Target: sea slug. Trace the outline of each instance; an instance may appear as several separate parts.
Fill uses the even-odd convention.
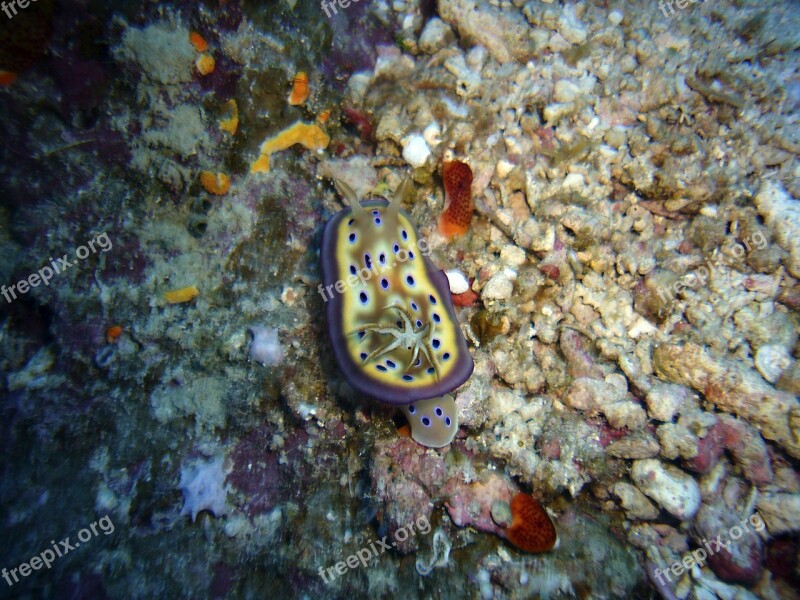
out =
[[[443,395],[455,389],[470,377],[474,365],[454,313],[447,277],[428,260],[426,240],[420,238],[408,215],[400,208],[403,197],[411,191],[411,182],[405,181],[398,189],[392,201],[373,199],[361,202],[347,185],[337,182],[350,207],[339,212],[326,224],[320,253],[324,283],[318,288],[325,301],[328,331],[335,357],[348,382],[358,391],[381,401],[397,405],[405,405]]]

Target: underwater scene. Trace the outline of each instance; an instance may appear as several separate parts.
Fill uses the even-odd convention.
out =
[[[1,0],[0,16],[0,599],[492,599],[791,600],[800,592],[800,1],[731,0]]]

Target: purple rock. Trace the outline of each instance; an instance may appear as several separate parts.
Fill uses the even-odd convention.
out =
[[[753,584],[759,579],[763,571],[764,551],[763,543],[750,520],[741,518],[720,501],[714,505],[702,504],[695,520],[693,536],[698,548],[697,552],[704,550],[708,555],[707,560],[710,567],[718,577],[724,581],[732,583]]]

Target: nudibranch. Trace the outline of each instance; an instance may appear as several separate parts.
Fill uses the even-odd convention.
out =
[[[380,401],[398,405],[406,405],[444,395],[458,387],[470,377],[474,365],[455,315],[445,274],[434,267],[427,257],[427,244],[419,236],[408,215],[401,208],[402,199],[413,189],[409,180],[400,185],[392,201],[372,199],[361,202],[347,185],[337,182],[340,190],[350,205],[332,217],[325,227],[321,249],[323,284],[319,289],[325,301],[328,331],[336,361],[348,381],[356,390]]]
[[[458,428],[458,416],[456,404],[452,396],[448,394],[444,396],[418,401],[401,407],[410,425],[412,439],[426,447],[439,448],[445,446],[453,440]]]

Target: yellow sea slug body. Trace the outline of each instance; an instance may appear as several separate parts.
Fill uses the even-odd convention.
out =
[[[421,239],[406,213],[400,209],[401,198],[411,187],[404,185],[391,203],[384,200],[371,200],[361,203],[347,186],[341,186],[350,201],[350,207],[335,215],[325,227],[321,252],[324,285],[319,287],[325,301],[329,335],[338,364],[354,388],[381,401],[402,405],[439,396],[453,390],[469,378],[473,369],[473,363],[454,313],[446,276],[427,259],[427,244]]]

